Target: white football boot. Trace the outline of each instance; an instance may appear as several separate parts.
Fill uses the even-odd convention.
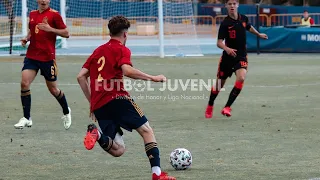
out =
[[[63,115],[61,119],[63,120],[64,126],[66,130],[70,128],[72,122],[71,117],[71,111],[70,107],[68,107],[69,111],[69,114]]]
[[[31,116],[29,120],[24,117],[20,119],[18,123],[13,126],[17,129],[23,129],[25,127],[31,127],[32,125],[32,121]]]

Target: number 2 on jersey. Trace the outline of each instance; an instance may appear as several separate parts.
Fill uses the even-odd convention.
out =
[[[104,81],[103,80],[103,77],[102,77],[100,72],[103,68],[105,64],[105,57],[103,56],[99,58],[97,64],[100,65],[98,69],[99,74],[98,77],[97,81],[100,82]]]

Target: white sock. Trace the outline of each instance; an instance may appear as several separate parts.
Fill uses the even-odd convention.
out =
[[[161,172],[161,171],[160,167],[156,166],[152,167],[152,173],[154,173],[158,176],[160,176]]]
[[[101,133],[102,134],[98,129],[98,141],[101,137]]]

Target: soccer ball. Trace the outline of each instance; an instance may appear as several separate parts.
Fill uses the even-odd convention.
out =
[[[184,148],[178,148],[174,150],[173,150],[170,155],[170,163],[175,170],[185,170],[190,168],[192,163],[192,156],[189,150],[188,150]]]

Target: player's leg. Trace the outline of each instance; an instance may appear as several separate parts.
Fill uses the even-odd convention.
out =
[[[211,89],[210,95],[207,107],[205,113],[205,117],[208,118],[212,118],[213,111],[214,107],[214,102],[220,91],[223,87],[226,81],[226,79],[219,79],[219,76],[216,83],[216,86]]]
[[[94,147],[96,142],[98,142],[102,149],[103,149],[111,155],[115,157],[120,157],[125,151],[125,147],[124,142],[122,136],[123,135],[120,129],[115,126],[119,126],[113,123],[113,121],[103,120],[98,120],[99,125],[101,130],[98,130],[98,129],[95,124],[92,124],[88,125],[87,133],[84,139],[84,145],[86,149],[90,150]]]
[[[167,175],[167,173],[161,171],[160,164],[160,155],[157,142],[154,134],[153,130],[149,124],[148,121],[143,112],[137,104],[130,98],[121,98],[114,101],[119,104],[114,107],[122,107],[116,109],[123,109],[123,111],[118,111],[119,117],[119,123],[121,127],[129,131],[131,131],[134,129],[140,134],[143,139],[144,143],[145,149],[146,154],[149,160],[152,172],[152,179],[155,180],[163,179],[164,180],[175,180],[176,178]]]
[[[51,60],[53,61],[46,62],[42,62],[41,65],[40,70],[41,68],[41,75],[43,75],[46,81],[46,84],[50,92],[56,99],[59,103],[62,108],[63,112],[62,120],[63,120],[64,125],[65,129],[69,129],[71,125],[72,122],[71,117],[71,110],[69,106],[68,105],[64,92],[57,87],[57,67],[55,61]]]
[[[153,130],[149,124],[148,120],[147,122],[143,124],[143,125],[136,129],[136,131],[140,134],[143,139],[145,147],[146,154],[149,160],[152,172],[152,180],[176,180],[176,178],[171,176],[168,176],[166,172],[162,172],[161,170],[160,161],[160,153],[158,147],[158,146]]]
[[[235,67],[236,80],[233,88],[231,92],[230,93],[228,100],[225,106],[221,112],[222,114],[228,117],[232,116],[231,115],[231,106],[234,102],[240,93],[243,87],[244,82],[246,77],[247,71],[247,61],[240,61]]]
[[[18,123],[13,126],[18,129],[22,129],[24,127],[31,127],[32,125],[32,121],[30,113],[31,109],[31,95],[30,86],[37,74],[38,69],[37,62],[29,59],[25,57],[24,64],[24,65],[22,69],[21,78],[21,101],[23,109],[23,118],[20,119]]]
[[[112,101],[108,103],[94,111],[95,118],[96,118],[99,124],[100,130],[93,124],[88,125],[87,133],[84,139],[84,144],[85,148],[89,150],[93,149],[97,141],[101,147],[103,149],[111,155],[115,157],[121,156],[125,151],[125,146],[122,137],[123,133],[121,129],[119,124],[116,123],[116,119],[119,118],[116,114],[118,114],[113,110],[116,108],[120,108],[116,102]]]
[[[215,87],[212,87],[210,94],[209,100],[206,108],[205,115],[206,118],[212,118],[213,111],[214,107],[214,102],[218,95],[220,91],[224,86],[227,78],[230,77],[232,72],[230,70],[228,61],[227,57],[223,56],[222,56],[219,63],[218,68],[217,74],[217,78],[216,82]]]
[[[152,173],[154,173],[159,176],[160,176],[161,172],[160,163],[160,153],[158,148],[157,143],[153,130],[150,126],[147,120],[145,123],[135,130],[141,135],[141,136],[143,139],[145,147],[145,151],[150,162],[151,167],[152,169]]]

